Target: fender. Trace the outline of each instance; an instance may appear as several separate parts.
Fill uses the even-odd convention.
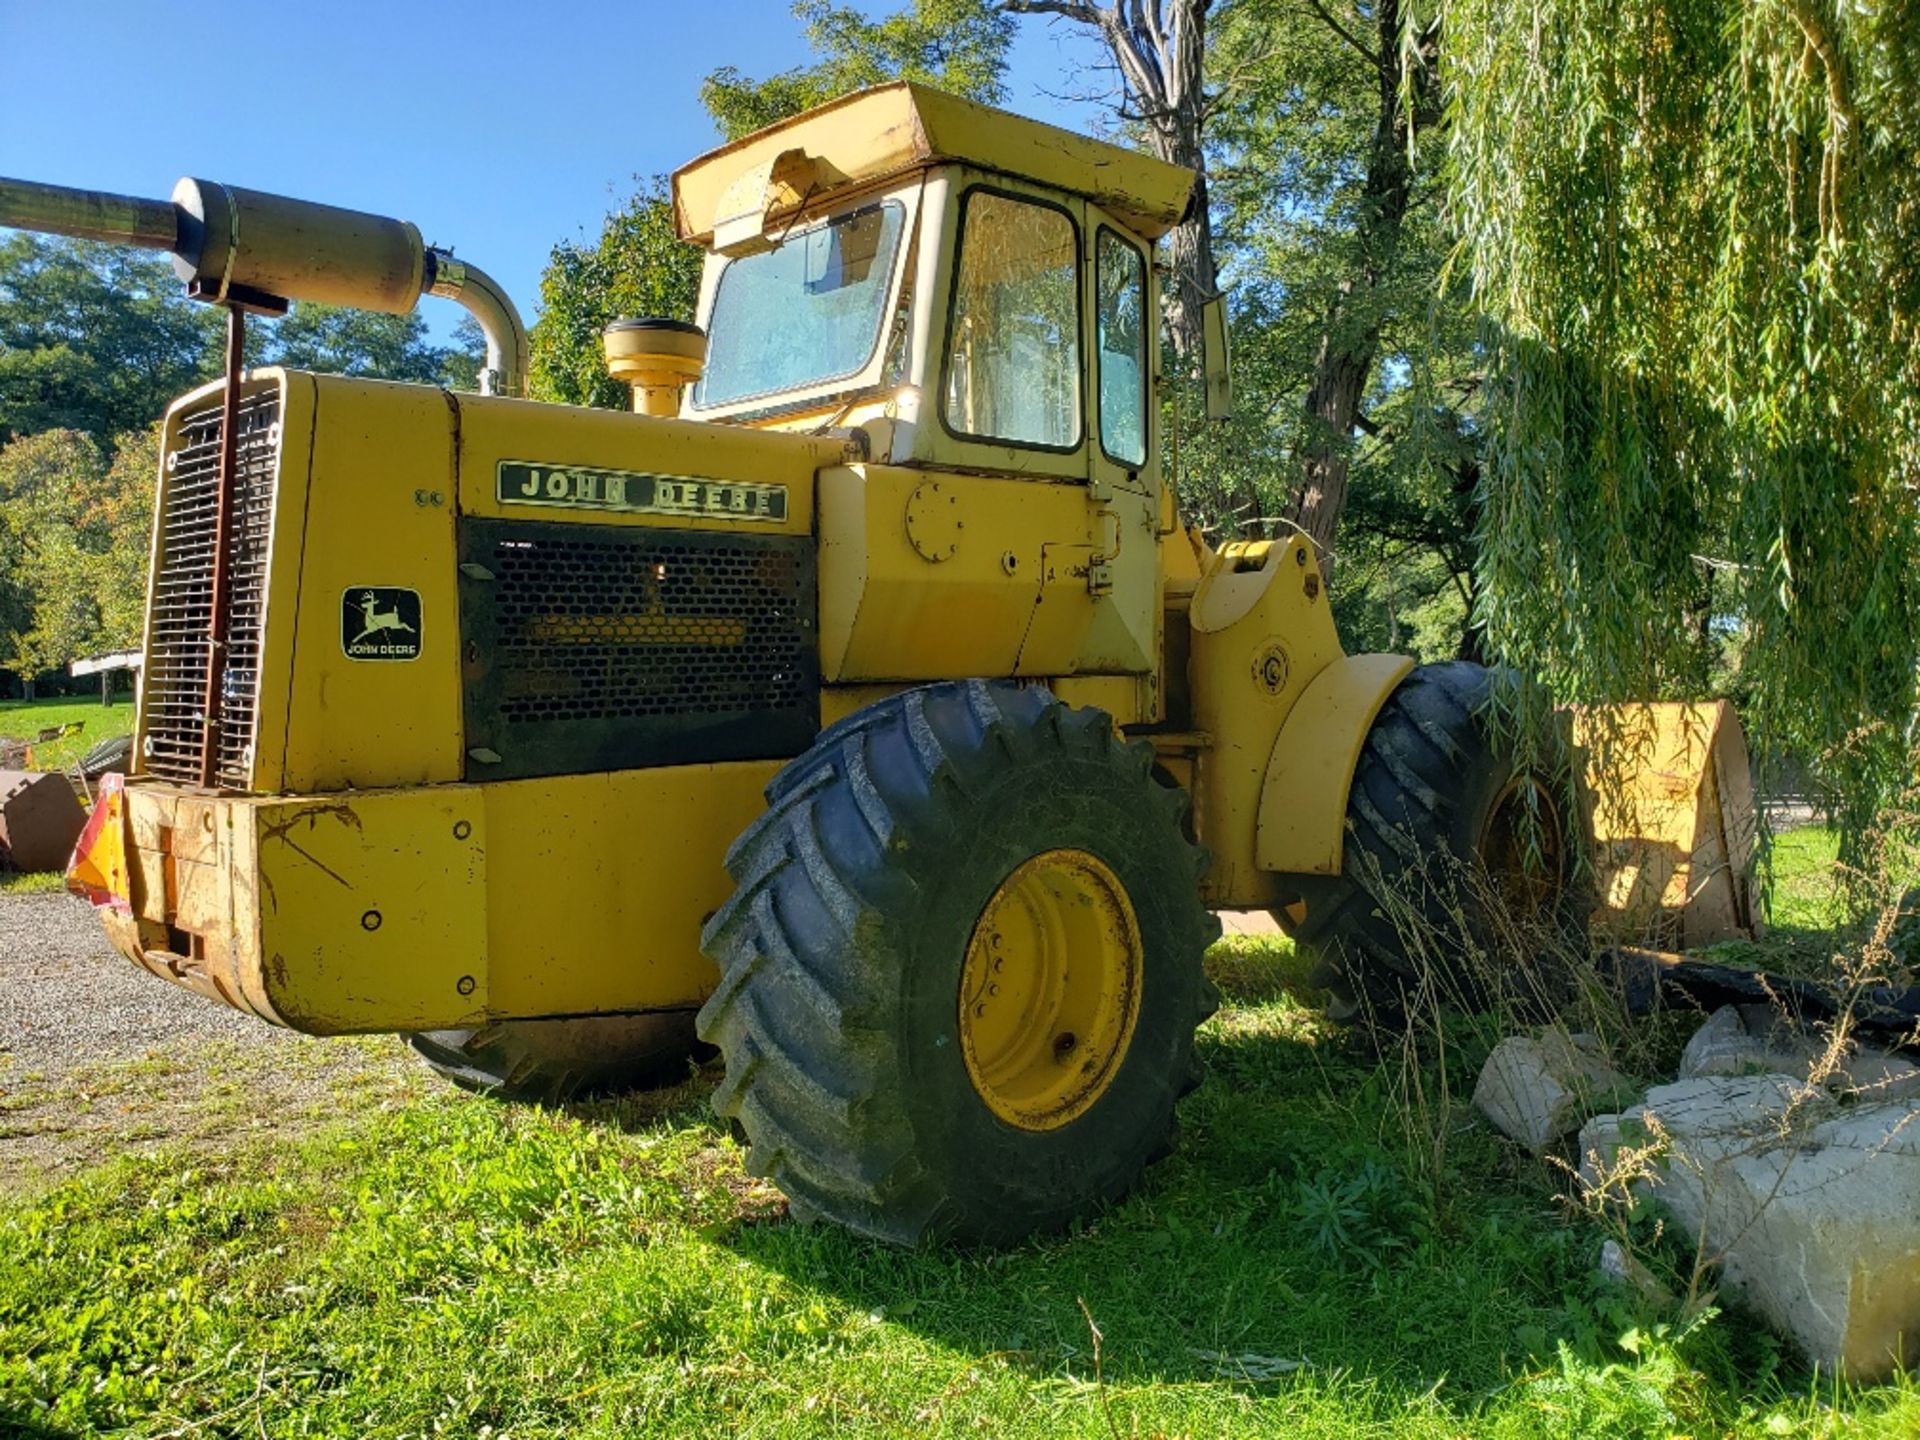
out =
[[[1345,816],[1352,778],[1367,735],[1386,700],[1415,665],[1411,658],[1393,654],[1366,654],[1336,659],[1313,678],[1283,722],[1268,758],[1258,809],[1255,861],[1261,870],[1337,877],[1342,866]]]

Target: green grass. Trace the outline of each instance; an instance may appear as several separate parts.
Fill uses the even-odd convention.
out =
[[[1907,1385],[1854,1390],[1806,1375],[1757,1324],[1726,1317],[1668,1331],[1595,1274],[1599,1234],[1566,1211],[1553,1173],[1492,1137],[1461,1103],[1480,1057],[1468,1046],[1423,1069],[1425,1085],[1451,1087],[1431,1141],[1403,1123],[1400,1059],[1371,1057],[1290,997],[1298,970],[1285,943],[1241,941],[1213,953],[1228,1004],[1201,1034],[1211,1080],[1182,1105],[1182,1143],[1134,1196],[1069,1234],[1000,1253],[900,1252],[787,1222],[777,1193],[743,1173],[737,1147],[705,1109],[711,1071],[663,1094],[564,1111],[506,1107],[437,1088],[340,1103],[340,1118],[301,1139],[120,1159],[0,1210],[0,1428],[41,1435],[841,1436],[845,1435],[1525,1437],[1912,1435],[1920,1431],[1920,1392]]]
[[[33,768],[43,770],[61,769],[76,763],[85,752],[100,741],[131,733],[134,721],[132,699],[119,700],[111,706],[102,706],[96,697],[89,699],[74,697],[58,697],[30,702],[0,701],[0,739],[30,739],[43,729],[76,721],[85,723],[82,733],[56,744],[34,747]]]
[[[59,871],[21,873],[9,871],[0,871],[0,895],[56,893],[64,888],[64,874]]]

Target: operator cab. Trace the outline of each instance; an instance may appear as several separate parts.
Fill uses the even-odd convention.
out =
[[[684,418],[792,430],[862,430],[872,461],[910,467],[1109,484],[1151,495],[1158,492],[1152,244],[1187,212],[1192,172],[1139,154],[902,82],[862,92],[707,155],[673,177],[678,232],[708,250],[697,313],[710,338],[704,376],[684,393]]]

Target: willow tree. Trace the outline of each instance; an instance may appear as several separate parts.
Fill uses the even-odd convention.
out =
[[[1630,699],[1697,688],[1706,651],[1731,637],[1748,724],[1764,756],[1790,752],[1812,761],[1853,833],[1904,776],[1920,644],[1920,0],[1448,0],[1443,15],[1451,217],[1487,328],[1489,450],[1482,476],[1480,608],[1490,649],[1573,700]]]

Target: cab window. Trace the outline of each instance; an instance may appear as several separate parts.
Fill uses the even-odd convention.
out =
[[[1043,449],[1074,450],[1082,438],[1078,233],[1072,219],[1063,209],[977,188],[965,196],[951,307],[942,414],[949,429],[960,435]]]
[[[1098,235],[1095,255],[1097,364],[1100,442],[1105,454],[1117,463],[1131,468],[1145,464],[1147,450],[1147,367],[1146,282],[1144,261],[1140,252],[1113,232],[1102,227]]]

